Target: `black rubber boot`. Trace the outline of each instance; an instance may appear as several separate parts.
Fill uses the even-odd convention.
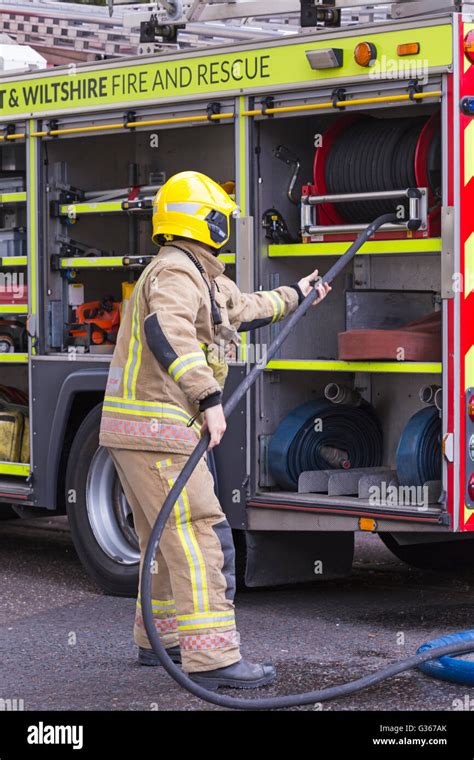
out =
[[[160,666],[161,662],[153,650],[139,647],[138,658],[139,665],[150,666]],[[177,664],[181,664],[181,654],[179,644],[166,650],[174,663]]]
[[[226,687],[247,689],[256,688],[270,684],[276,679],[276,671],[272,664],[268,663],[258,664],[254,664],[242,659],[241,660],[226,667],[208,671],[194,672],[188,674],[191,679],[199,685],[209,690],[214,691],[220,687]]]

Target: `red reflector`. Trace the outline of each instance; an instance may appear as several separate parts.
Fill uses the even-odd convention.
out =
[[[464,51],[466,56],[471,63],[474,63],[474,30],[471,30],[466,36],[464,42]]]
[[[468,403],[468,414],[471,421],[474,421],[474,394],[470,396]]]
[[[471,502],[474,502],[474,473],[470,475],[470,476],[468,484],[468,492]]]

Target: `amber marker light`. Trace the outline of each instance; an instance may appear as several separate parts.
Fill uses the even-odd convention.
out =
[[[420,43],[417,42],[413,43],[402,44],[397,47],[397,52],[398,56],[402,57],[407,56],[417,56],[420,52]]]
[[[361,42],[355,47],[354,57],[357,64],[364,67],[371,67],[377,58],[377,50],[376,46],[372,43],[368,42]]]
[[[372,532],[377,529],[377,524],[375,520],[371,518],[359,518],[359,530],[363,531]]]

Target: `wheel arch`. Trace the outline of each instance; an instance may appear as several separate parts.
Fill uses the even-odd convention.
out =
[[[108,367],[103,369],[80,369],[68,374],[60,384],[54,404],[46,450],[40,465],[36,465],[36,455],[34,459],[35,491],[36,483],[40,486],[37,504],[46,506],[50,509],[64,513],[65,507],[63,498],[66,468],[70,449],[75,435],[83,419],[94,407],[102,403],[108,374]],[[37,466],[42,469],[37,473]],[[45,424],[42,419],[39,424]]]

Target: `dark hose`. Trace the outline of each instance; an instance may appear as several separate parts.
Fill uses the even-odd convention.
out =
[[[147,634],[153,649],[167,673],[181,686],[199,698],[219,706],[237,709],[262,709],[285,708],[330,700],[348,695],[443,655],[465,653],[474,650],[474,641],[471,645],[465,641],[429,650],[393,664],[384,669],[349,683],[296,695],[250,699],[245,699],[217,694],[198,685],[170,659],[155,627],[152,610],[152,570],[162,534],[172,509],[197,464],[205,452],[209,442],[209,433],[205,433],[193,451],[166,498],[151,532],[144,559],[141,586],[142,613]],[[330,269],[322,281],[329,283],[340,273],[366,241],[383,225],[400,221],[395,214],[386,214],[375,220],[358,238]],[[279,333],[268,349],[266,359],[270,360],[314,302],[315,294],[314,289],[283,324]],[[264,365],[255,365],[223,407],[227,419],[264,369]]]

